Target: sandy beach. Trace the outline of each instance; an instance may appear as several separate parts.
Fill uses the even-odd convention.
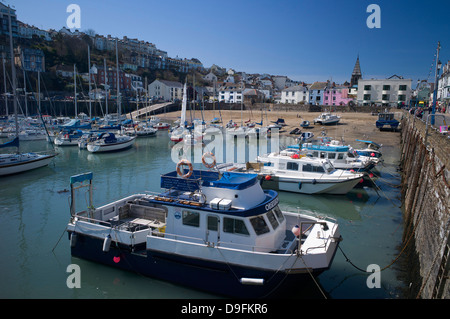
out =
[[[286,125],[280,134],[288,135],[295,127],[300,128],[300,124],[304,120],[310,121],[311,124],[309,128],[301,128],[305,132],[309,131],[314,133],[316,137],[321,135],[323,130],[328,136],[334,139],[344,140],[345,144],[349,144],[353,146],[357,146],[361,144],[355,139],[370,140],[383,145],[399,145],[400,141],[399,137],[400,133],[387,130],[380,131],[375,125],[377,117],[368,113],[344,112],[336,112],[335,114],[339,115],[341,119],[337,125],[322,125],[318,124],[314,125],[314,119],[321,114],[317,112],[275,112],[273,111],[263,115],[263,125],[271,124],[279,118],[284,118]],[[231,119],[240,125],[241,121],[241,111],[231,111],[227,110],[221,112],[223,122],[226,123]],[[242,114],[243,123],[249,120],[257,122],[261,122],[261,115],[257,112],[244,111]],[[217,111],[203,111],[204,120],[208,122],[214,118],[219,116],[219,112]],[[160,118],[174,121],[180,117],[180,111],[164,114],[166,115],[159,115]],[[192,118],[202,118],[201,111],[196,111]],[[187,117],[190,119],[190,115],[188,111]]]

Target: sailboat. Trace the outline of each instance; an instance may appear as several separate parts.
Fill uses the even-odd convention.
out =
[[[170,137],[171,141],[176,142],[181,142],[183,139],[183,137],[185,129],[186,118],[187,98],[187,93],[186,82],[184,85],[182,107],[181,113],[180,126],[174,129],[171,133]]]
[[[16,135],[13,140],[0,145],[0,148],[11,147],[17,147],[17,153],[12,153],[0,154],[0,176],[16,174],[38,168],[46,166],[50,163],[50,161],[58,154],[53,152],[51,153],[44,152],[36,153],[20,153],[19,148],[19,128],[17,111],[16,88],[16,73],[14,61],[13,46],[12,32],[10,32],[10,51],[12,75],[14,112],[15,118]],[[11,19],[9,15],[9,30],[11,30]]]

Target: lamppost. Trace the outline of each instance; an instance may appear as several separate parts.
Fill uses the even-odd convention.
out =
[[[436,62],[435,80],[433,96],[432,116],[431,119],[431,125],[434,125],[435,123],[435,116],[434,116],[436,109],[437,98],[438,82],[438,77],[439,71],[442,65],[442,64],[439,60],[440,40],[438,43],[436,59],[437,64]]]

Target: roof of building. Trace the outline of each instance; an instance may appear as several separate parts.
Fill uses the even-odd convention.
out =
[[[156,80],[158,81],[166,85],[166,86],[173,87],[182,88],[183,86],[183,84],[179,82],[175,81],[161,80]]]
[[[326,82],[315,82],[310,86],[310,90],[322,90],[326,88],[328,83]]]

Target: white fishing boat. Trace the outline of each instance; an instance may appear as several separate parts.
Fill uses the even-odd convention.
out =
[[[117,135],[111,132],[104,132],[98,134],[93,141],[88,142],[86,147],[89,152],[96,153],[103,152],[118,151],[126,149],[130,147],[134,144],[136,137],[134,136],[121,135]]]
[[[337,124],[340,120],[340,116],[330,113],[322,113],[321,115],[314,119],[314,124],[317,123],[321,124],[322,125],[330,125]]]
[[[302,289],[302,283],[310,280],[331,267],[332,261],[341,238],[339,227],[335,220],[290,212],[282,212],[278,206],[278,194],[272,190],[263,191],[255,174],[246,174],[230,172],[221,173],[203,170],[193,170],[190,162],[180,162],[176,171],[160,176],[162,192],[157,194],[145,193],[131,195],[96,208],[92,205],[92,173],[72,176],[70,180],[72,197],[71,218],[67,228],[72,256],[89,260],[124,270],[225,296],[248,298],[256,298],[274,296]],[[90,187],[89,207],[85,210],[76,211],[76,188]],[[187,164],[190,171],[180,170],[180,164]]]
[[[346,194],[360,182],[365,174],[335,168],[328,159],[323,159],[311,158],[304,155],[300,155],[294,150],[289,149],[279,152],[275,152],[257,157],[257,163],[236,164],[232,167],[227,169],[239,172],[256,173],[262,181],[262,186],[266,188],[277,190],[308,194]]]

